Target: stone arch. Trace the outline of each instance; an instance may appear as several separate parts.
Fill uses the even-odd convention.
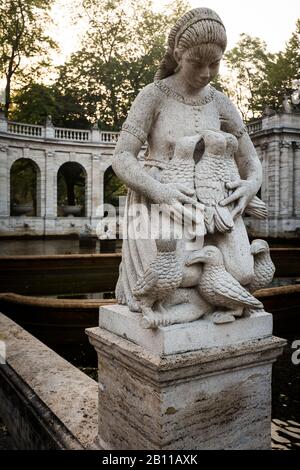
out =
[[[87,172],[83,165],[76,161],[67,161],[60,166],[57,172],[57,215],[63,217],[68,216],[85,217],[87,210]]]
[[[106,169],[104,173],[103,198],[104,204],[110,204],[116,207],[117,211],[119,207],[119,196],[125,196],[127,191],[125,184],[118,178],[110,164]]]
[[[25,158],[19,158],[15,159],[10,168],[10,216],[16,216],[26,215],[29,216],[41,216],[41,173],[39,165],[32,159],[27,157]]]

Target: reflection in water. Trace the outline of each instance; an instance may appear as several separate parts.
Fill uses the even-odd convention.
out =
[[[298,277],[277,277],[279,278],[274,278],[272,282],[269,287],[279,287],[291,285],[295,285],[300,284],[300,278]]]
[[[38,296],[39,298],[42,297],[50,298],[63,299],[79,299],[77,300],[84,299],[114,299],[115,297],[115,292],[113,291],[109,291],[107,292],[103,292],[85,293],[75,294],[77,293],[72,294],[54,295],[50,296],[48,295],[42,296]]]
[[[36,255],[50,255],[73,254],[90,254],[104,252],[104,242],[102,242],[103,249],[101,249],[101,241],[96,239],[96,245],[92,246],[79,246],[79,239],[75,238],[71,238],[69,239],[47,239],[9,240],[5,239],[0,241],[0,256]],[[120,251],[121,245],[121,241],[117,240],[116,251]]]
[[[79,246],[79,240],[74,238],[75,239],[51,239],[29,240],[1,240],[0,245],[0,256],[32,255],[46,255],[88,253],[100,253],[100,242],[98,239],[95,247],[86,246],[82,247]]]
[[[72,293],[60,295],[52,295],[38,296],[41,297],[48,297],[62,299],[112,299],[116,297],[114,291],[108,291],[106,292]],[[275,278],[269,287],[276,287],[292,285],[296,285],[300,283],[300,278]]]

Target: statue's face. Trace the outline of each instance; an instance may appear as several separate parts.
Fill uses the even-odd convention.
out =
[[[222,50],[217,46],[208,44],[195,47],[178,54],[176,59],[180,66],[180,74],[182,78],[191,88],[200,89],[204,87],[215,78],[219,71],[220,63],[222,56]]]

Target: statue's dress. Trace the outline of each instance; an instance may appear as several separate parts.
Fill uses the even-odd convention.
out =
[[[204,88],[202,97],[196,101],[188,101],[171,88],[167,78],[150,84],[141,91],[135,100],[128,115],[127,119],[122,128],[122,132],[128,132],[140,140],[143,145],[146,141],[148,145],[144,164],[145,168],[155,179],[159,179],[159,175],[173,155],[175,143],[180,137],[195,135],[206,129],[222,130],[239,138],[246,132],[246,128],[237,110],[226,96],[209,85]],[[150,207],[151,203],[147,197],[129,189],[126,204],[123,223],[123,235],[122,262],[116,292],[117,300],[121,303],[126,303],[131,309],[136,310],[136,303],[132,293],[138,279],[144,272],[156,255],[156,242],[147,235],[149,227]],[[221,244],[226,268],[233,276],[246,283],[247,273],[243,273],[244,266],[252,265],[248,238],[241,216],[235,220],[235,229],[230,233],[217,236],[215,241],[210,235],[209,243]],[[136,225],[136,217],[132,216],[131,211],[134,204],[141,204],[143,214],[140,218],[140,223]],[[126,148],[118,150],[126,151]],[[233,254],[238,251],[237,256]],[[238,240],[239,247],[236,246]]]

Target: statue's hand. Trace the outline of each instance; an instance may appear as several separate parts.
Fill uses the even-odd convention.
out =
[[[178,183],[170,183],[166,184],[161,184],[152,196],[153,203],[161,204],[163,208],[167,211],[171,209],[177,219],[185,220],[185,223],[198,222],[197,216],[197,212],[195,213],[191,208],[198,208],[202,209],[203,206],[196,199],[191,197],[195,194],[194,190],[189,188],[182,184]]]
[[[192,204],[194,205],[196,201],[191,197],[194,195],[195,191],[186,187],[185,185],[177,183],[170,183],[166,184],[161,184],[157,193],[154,197],[154,202],[159,203],[164,203],[169,205],[173,205],[175,203],[188,204]]]
[[[235,206],[231,213],[232,217],[235,218],[243,214],[247,206],[256,193],[255,185],[250,181],[240,179],[232,182],[226,183],[226,188],[235,190],[231,195],[219,203],[222,207],[223,206],[233,203],[231,202],[236,202]]]

